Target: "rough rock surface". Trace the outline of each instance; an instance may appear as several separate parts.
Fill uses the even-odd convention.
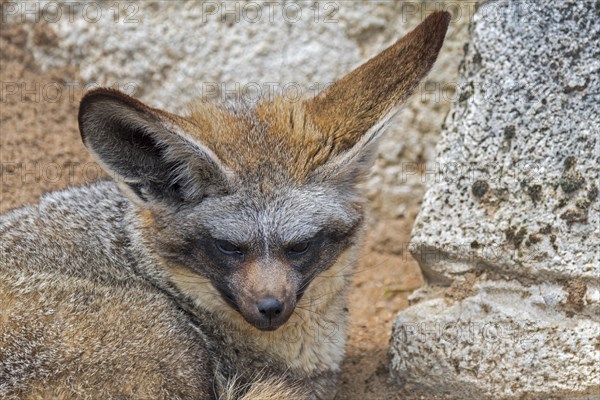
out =
[[[67,2],[45,1],[28,3],[11,2],[4,6],[4,19],[29,23],[30,35],[26,45],[32,49],[36,61],[44,70],[76,65],[83,80],[63,90],[82,92],[84,87],[96,85],[111,86],[135,95],[155,106],[181,112],[194,97],[210,98],[228,94],[252,100],[259,94],[267,96],[280,91],[291,99],[312,95],[383,49],[410,30],[436,9],[447,9],[454,14],[446,41],[435,68],[391,126],[382,144],[380,155],[368,185],[368,194],[375,221],[393,217],[411,217],[412,210],[420,204],[425,186],[416,173],[419,164],[432,159],[441,124],[456,93],[456,74],[466,38],[467,23],[476,3],[468,2],[464,6],[452,1],[418,1],[412,2],[382,1],[363,2],[341,1],[263,1],[250,2],[192,1]]]
[[[430,286],[413,295],[413,305],[399,314],[395,323],[391,350],[393,376],[397,381],[418,383],[471,398],[540,398],[551,395],[561,398],[598,398],[600,391],[600,202],[598,198],[600,169],[600,2],[574,1],[499,1],[482,3],[470,26],[471,39],[460,73],[462,91],[446,121],[437,152],[437,174],[427,193],[412,234],[411,253],[417,258]]]

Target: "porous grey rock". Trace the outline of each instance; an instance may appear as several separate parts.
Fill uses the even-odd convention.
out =
[[[392,375],[397,381],[418,383],[470,399],[503,398],[600,398],[600,203],[598,197],[600,170],[600,3],[593,1],[500,1],[482,3],[470,26],[471,40],[460,71],[461,93],[447,119],[437,151],[437,174],[426,194],[412,235],[411,252],[417,259],[430,285],[412,296],[413,305],[396,317],[392,341]]]
[[[7,5],[4,18],[29,24],[31,33],[28,44],[42,69],[77,65],[83,82],[72,82],[70,90],[82,92],[85,85],[111,86],[130,93],[154,106],[181,112],[194,97],[210,98],[233,93],[251,101],[257,94],[270,95],[277,90],[292,98],[312,95],[383,49],[413,28],[436,9],[446,9],[454,13],[445,44],[434,69],[398,117],[394,119],[381,145],[380,155],[367,185],[367,192],[375,221],[401,216],[411,216],[413,210],[420,205],[425,186],[416,173],[418,164],[432,159],[441,124],[456,93],[455,85],[458,63],[462,56],[468,18],[475,8],[473,1],[462,5],[454,1],[426,1],[402,2],[382,0],[367,2],[337,1],[182,1],[72,2],[59,1],[13,2]],[[43,23],[54,33],[52,41],[40,40],[34,29]]]

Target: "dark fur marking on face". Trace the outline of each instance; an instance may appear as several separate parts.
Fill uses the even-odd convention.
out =
[[[208,279],[227,305],[246,318],[244,311],[252,307],[260,299],[251,297],[252,292],[260,296],[262,281],[249,269],[249,263],[253,264],[256,269],[265,271],[277,264],[282,284],[289,286],[288,291],[294,300],[288,307],[295,307],[295,303],[301,299],[315,277],[332,266],[343,252],[356,243],[358,229],[362,226],[363,218],[359,216],[350,221],[325,220],[317,235],[310,238],[311,246],[306,253],[296,258],[288,256],[287,250],[291,244],[272,238],[266,248],[264,244],[264,237],[256,237],[252,242],[240,243],[244,248],[244,257],[236,257],[223,254],[215,244],[216,240],[209,227],[204,225],[201,219],[194,218],[202,213],[192,208],[188,210],[189,215],[180,215],[181,221],[172,220],[178,216],[167,214],[154,218],[158,222],[153,226],[161,228],[159,234],[150,235],[154,240],[159,255],[167,260],[172,265],[176,265]],[[251,320],[254,325],[262,322]]]
[[[363,222],[363,218],[359,218],[352,226],[338,229],[332,229],[323,232],[323,241],[320,247],[320,251],[318,259],[318,263],[313,264],[313,268],[307,269],[303,275],[302,281],[296,295],[297,302],[301,299],[315,277],[330,268],[344,251],[356,244],[357,234]]]

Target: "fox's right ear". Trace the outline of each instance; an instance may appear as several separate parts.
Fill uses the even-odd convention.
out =
[[[190,135],[193,128],[188,121],[179,116],[149,107],[139,101],[116,90],[100,88],[87,93],[81,101],[78,118],[80,131],[84,144],[100,164],[117,182],[122,191],[136,203],[146,206],[157,204],[170,204],[186,201],[196,201],[211,194],[227,192],[230,185],[231,173],[211,150]]]

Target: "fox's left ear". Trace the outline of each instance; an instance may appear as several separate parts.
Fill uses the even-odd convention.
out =
[[[333,153],[328,162],[314,173],[322,179],[338,179],[355,182],[358,177],[364,175],[371,165],[376,154],[378,140],[383,130],[385,123],[413,92],[432,67],[442,46],[451,16],[446,12],[436,12],[429,16],[415,29],[379,54],[345,76],[314,98],[304,102],[306,113],[318,130],[333,143]]]

